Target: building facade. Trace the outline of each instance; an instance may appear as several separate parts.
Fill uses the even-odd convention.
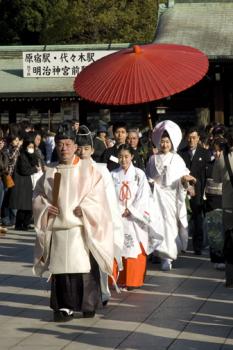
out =
[[[24,119],[28,119],[34,124],[47,124],[50,130],[53,125],[57,125],[61,121],[69,119],[85,119],[89,110],[98,115],[99,107],[94,109],[79,98],[74,91],[73,85],[75,77],[85,66],[106,55],[128,46],[129,44],[113,45],[85,45],[37,46],[4,46],[0,47],[0,123],[5,124],[19,122]]]
[[[171,98],[163,103],[167,105],[167,114],[176,118],[176,115],[189,115],[200,123],[204,124],[209,121],[215,121],[229,125],[233,125],[233,21],[233,0],[169,0],[166,6],[161,4],[160,11],[160,16],[155,38],[155,43],[169,43],[192,46],[204,52],[209,57],[209,70],[204,79],[193,87],[184,92],[171,97]]]
[[[14,46],[0,47],[0,123],[18,122],[25,118],[30,119],[32,123],[47,124],[49,128],[66,119],[82,119],[79,121],[96,126],[102,117],[104,123],[110,120],[123,119],[128,121],[130,125],[146,126],[146,116],[149,109],[154,122],[160,119],[168,118],[176,121],[182,125],[193,123],[206,124],[212,121],[233,125],[233,0],[168,0],[166,5],[160,5],[158,25],[156,30],[154,43],[168,43],[192,46],[204,52],[209,58],[209,70],[204,78],[194,86],[185,91],[160,101],[154,101],[147,105],[112,107],[96,105],[80,99],[73,90],[74,77],[84,65],[93,61],[93,54],[104,51],[108,53],[131,46],[129,44],[95,45],[28,46]],[[41,65],[47,60],[49,52],[53,58],[50,65]],[[56,62],[60,59],[60,65]],[[68,57],[71,62],[67,63]]]

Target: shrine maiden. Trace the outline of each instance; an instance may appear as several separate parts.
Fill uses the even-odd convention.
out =
[[[120,167],[111,172],[113,180],[119,204],[123,222],[124,230],[123,263],[123,270],[119,272],[119,277],[117,281],[118,285],[127,289],[139,287],[143,285],[146,271],[146,256],[155,249],[159,250],[163,241],[162,230],[160,219],[160,213],[156,212],[152,194],[145,174],[141,169],[134,167],[132,163],[133,155],[133,149],[128,145],[124,144],[119,147],[118,152]]]

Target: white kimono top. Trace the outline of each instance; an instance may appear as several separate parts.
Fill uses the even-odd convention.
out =
[[[116,192],[120,207],[121,214],[122,215],[127,207],[131,215],[128,217],[122,217],[124,228],[124,246],[122,255],[126,258],[137,258],[142,252],[140,245],[141,242],[146,254],[150,254],[155,248],[159,250],[163,241],[163,238],[161,226],[160,215],[156,211],[151,191],[146,177],[144,173],[141,169],[134,167],[132,163],[126,173],[121,167],[111,172],[114,183]]]
[[[166,243],[167,251],[167,256],[172,259],[176,259],[179,252],[187,249],[188,237],[188,226],[186,204],[185,205],[186,192],[181,183],[181,177],[190,173],[188,169],[187,169],[184,161],[176,152],[170,152],[169,153],[152,155],[149,160],[147,167],[147,173],[150,182],[152,179],[154,183],[154,189],[153,193],[154,199],[160,209],[162,220],[163,231]]]
[[[49,270],[52,274],[67,273],[88,273],[90,270],[89,250],[91,252],[102,270],[112,276],[112,271],[114,256],[113,233],[111,215],[106,196],[103,180],[100,174],[90,161],[86,160],[79,160],[78,164],[74,165],[57,165],[47,169],[42,178],[38,181],[33,198],[33,209],[36,234],[34,273],[40,276],[44,271]],[[52,202],[52,195],[54,179],[54,175],[58,171],[61,175],[61,180],[58,201],[59,215],[54,218],[48,218],[48,213],[47,208]],[[74,210],[77,206],[81,207],[83,216],[80,218],[74,215]]]

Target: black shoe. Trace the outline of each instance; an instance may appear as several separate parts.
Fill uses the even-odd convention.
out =
[[[23,230],[22,226],[16,225],[14,228],[15,230],[22,231]]]
[[[127,287],[128,292],[129,291],[132,291],[136,289],[136,287]],[[137,288],[139,288],[138,286]]]
[[[34,227],[30,225],[26,226],[22,225],[22,226],[21,230],[24,231],[34,230]]]
[[[231,280],[227,281],[229,280],[226,280],[225,287],[228,288],[233,288],[233,281]]]
[[[74,316],[73,314],[69,315],[67,312],[63,311],[54,311],[54,315],[53,318],[54,322],[66,322],[71,320],[75,317]]]
[[[10,223],[2,223],[2,227],[14,228],[14,224]]]
[[[85,311],[87,312],[83,312],[83,318],[93,318],[95,315],[95,311]]]
[[[202,251],[200,250],[196,250],[194,251],[195,255],[201,256],[202,255]]]
[[[107,306],[109,300],[106,300],[102,302],[103,307],[104,306]]]
[[[152,256],[151,260],[152,264],[160,264],[161,262],[161,258],[157,256],[152,255]]]

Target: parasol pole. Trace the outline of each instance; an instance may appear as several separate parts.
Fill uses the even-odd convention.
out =
[[[50,132],[51,124],[51,120],[50,107],[48,110],[48,129]]]
[[[147,115],[148,125],[150,130],[153,130],[152,120],[150,112],[148,112]]]

